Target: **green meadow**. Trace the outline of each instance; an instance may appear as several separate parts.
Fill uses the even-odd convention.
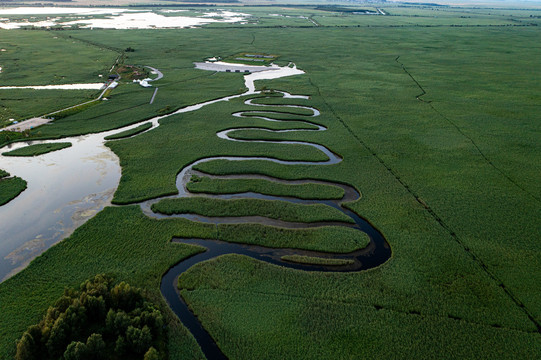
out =
[[[15,353],[15,342],[30,325],[38,322],[66,287],[72,287],[101,272],[145,290],[166,317],[169,359],[200,359],[204,357],[194,339],[169,309],[159,291],[160,279],[170,266],[205,249],[171,242],[174,237],[212,239],[271,247],[342,253],[361,249],[368,243],[363,234],[348,227],[330,226],[306,229],[288,229],[257,224],[208,224],[179,219],[155,220],[144,215],[134,203],[176,193],[175,178],[184,167],[202,158],[224,156],[271,157],[282,160],[309,161],[307,165],[284,165],[261,160],[237,161],[214,160],[193,167],[204,174],[187,185],[193,192],[219,194],[252,191],[270,195],[325,199],[341,197],[341,189],[312,183],[297,185],[259,179],[216,179],[209,175],[259,175],[286,180],[322,180],[354,186],[362,196],[346,206],[378,228],[390,244],[393,257],[377,268],[354,273],[298,271],[235,254],[225,255],[197,264],[179,277],[179,293],[229,359],[475,358],[518,359],[541,358],[541,184],[539,180],[541,159],[539,109],[541,86],[536,76],[541,56],[539,21],[530,11],[390,5],[383,8],[390,16],[360,15],[313,7],[246,7],[241,10],[255,15],[247,24],[212,24],[199,29],[167,30],[64,30],[61,37],[52,31],[0,31],[14,51],[0,76],[2,82],[16,59],[30,53],[29,43],[42,55],[21,66],[22,77],[17,85],[62,81],[57,75],[80,55],[61,63],[49,52],[80,53],[92,63],[73,71],[73,81],[89,82],[111,66],[125,47],[136,49],[121,56],[125,64],[154,66],[164,72],[154,104],[148,104],[154,90],[123,82],[103,102],[30,131],[32,138],[61,137],[113,129],[172,112],[187,105],[245,92],[242,75],[194,70],[192,62],[215,56],[225,57],[242,53],[277,54],[281,65],[293,62],[306,74],[256,83],[257,87],[308,95],[310,99],[260,98],[253,103],[311,106],[322,112],[317,118],[304,109],[249,106],[242,97],[162,119],[157,129],[136,128],[106,143],[119,157],[123,175],[114,197],[115,206],[105,208],[66,239],[36,258],[26,269],[0,284],[0,358],[11,358]],[[166,212],[192,212],[214,216],[265,215],[263,209],[279,220],[322,218],[315,206],[195,197],[155,204]],[[253,129],[231,132],[233,138],[305,141],[324,145],[344,159],[336,165],[319,165],[327,156],[306,145],[225,141],[215,136],[218,131],[240,127]],[[249,109],[284,122],[267,122],[252,116],[239,119],[231,114]],[[273,133],[259,130],[314,129],[312,124],[324,125],[328,130]],[[297,262],[325,261],[296,255],[286,259]],[[11,113],[21,112],[23,102],[10,102]],[[41,60],[47,72],[33,75]],[[12,73],[4,82],[14,84],[17,79]],[[52,50],[47,47],[56,41],[63,46]]]
[[[213,217],[234,216],[234,217],[251,216],[260,216],[292,222],[324,222],[328,221],[349,222],[354,222],[351,218],[337,210],[329,206],[321,204],[315,204],[305,205],[273,200],[249,199],[232,199],[228,200],[208,198],[201,198],[189,197],[191,198],[171,199],[165,199],[151,206],[154,212],[170,215],[189,213]]]

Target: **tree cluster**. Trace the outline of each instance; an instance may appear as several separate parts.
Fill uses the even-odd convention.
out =
[[[17,343],[16,360],[44,359],[87,360],[97,359],[133,359],[156,360],[163,358],[166,354],[164,327],[164,320],[160,311],[151,303],[145,300],[140,289],[132,287],[124,282],[114,285],[111,278],[102,274],[82,283],[79,290],[66,289],[62,297],[58,299],[54,305],[48,309],[46,314],[39,324],[30,326]]]

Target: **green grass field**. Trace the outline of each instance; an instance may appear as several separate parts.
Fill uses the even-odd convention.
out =
[[[314,183],[309,182],[301,184],[286,184],[263,179],[219,179],[207,177],[197,177],[191,177],[191,181],[187,185],[187,189],[193,193],[222,194],[229,194],[247,192],[253,192],[267,195],[293,197],[304,199],[341,199],[344,195],[344,190],[335,186]]]
[[[0,63],[2,70],[0,74],[1,86],[53,85],[80,83],[97,83],[105,81],[97,75],[108,76],[109,69],[119,54],[109,49],[84,43],[58,32],[36,31],[9,31],[1,30],[0,45],[1,52]],[[83,90],[44,90],[18,89],[16,90],[0,90],[0,128],[10,124],[9,119],[20,120],[44,115],[97,97],[97,91]]]
[[[307,165],[288,166],[261,161],[214,161],[194,167],[210,175],[257,174],[292,180],[310,179],[349,184],[361,192],[361,198],[346,206],[370,221],[388,239],[393,257],[379,268],[355,273],[319,273],[287,269],[238,255],[226,255],[196,265],[180,277],[180,293],[229,359],[485,358],[490,359],[526,359],[541,358],[541,241],[540,124],[538,120],[541,87],[536,77],[541,50],[537,45],[541,31],[529,11],[403,6],[382,7],[392,16],[351,15],[302,7],[262,7],[242,9],[259,17],[245,26],[215,23],[200,29],[168,30],[64,31],[75,47],[103,55],[95,65],[75,71],[74,78],[81,82],[115,60],[117,52],[102,49],[134,47],[125,63],[157,67],[164,73],[155,102],[148,105],[153,90],[124,83],[111,94],[110,100],[32,131],[32,135],[56,137],[99,131],[129,124],[194,103],[244,91],[243,78],[234,74],[215,74],[192,69],[192,62],[210,57],[249,53],[279,54],[281,65],[293,60],[306,75],[258,82],[257,86],[310,96],[310,100],[272,98],[258,103],[311,105],[322,112],[318,118],[294,109],[283,124],[230,116],[237,111],[269,109],[247,106],[240,98],[164,119],[158,128],[131,138],[106,143],[119,157],[123,174],[113,202],[121,205],[176,193],[175,177],[183,167],[201,158],[217,156],[270,156],[286,160],[325,161],[321,152],[301,145],[229,142],[216,137],[217,131],[244,126],[274,129],[310,128],[302,119],[326,126],[328,131],[270,134],[257,130],[232,133],[238,138],[303,140],[324,145],[344,158],[341,163],[329,166]],[[203,357],[196,343],[169,311],[159,292],[159,279],[170,266],[202,249],[169,242],[173,236],[342,253],[364,247],[367,242],[360,232],[347,228],[283,229],[253,224],[202,224],[180,219],[158,221],[145,217],[136,206],[108,207],[66,239],[33,261],[26,269],[0,285],[0,340],[0,357],[13,357],[15,341],[30,324],[37,322],[66,286],[74,286],[97,273],[106,273],[147,290],[168,316],[171,359]],[[205,180],[189,185],[202,191],[226,193],[235,188],[273,194],[296,194],[299,188],[236,180]],[[61,40],[46,32],[14,31],[8,37],[31,42]],[[50,81],[52,70],[35,79]],[[270,16],[273,12],[294,16],[290,18]]]

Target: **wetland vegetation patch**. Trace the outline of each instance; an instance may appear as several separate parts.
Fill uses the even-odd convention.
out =
[[[1,155],[8,156],[36,156],[63,149],[73,146],[70,142],[59,142],[57,143],[51,143],[39,144],[31,145],[14,150],[6,152]]]
[[[212,217],[230,217],[261,216],[284,221],[295,222],[313,222],[336,221],[348,223],[353,223],[352,219],[340,211],[327,205],[319,204],[299,204],[276,200],[248,199],[228,199],[230,200],[200,197],[188,197],[190,198],[167,199],[162,200],[152,205],[152,210],[156,212],[168,215],[177,214],[195,214]]]
[[[145,123],[132,129],[108,136],[107,136],[103,139],[108,140],[115,140],[129,137],[135,135],[136,135],[151,128],[152,124],[148,123]]]
[[[187,189],[191,192],[196,193],[223,194],[229,194],[251,192],[268,195],[292,197],[303,199],[341,199],[344,195],[344,190],[335,186],[307,182],[302,184],[288,184],[262,179],[220,179],[207,177],[205,176],[201,177],[194,175],[187,185]]]
[[[365,248],[369,244],[370,240],[366,234],[353,228],[337,226],[325,226],[314,228],[309,228],[291,229],[259,224],[218,224],[218,239],[224,241],[258,245],[267,247],[299,249],[318,251],[333,253],[346,253]]]
[[[19,177],[9,177],[9,173],[3,170],[0,170],[0,206],[6,204],[15,198],[26,189],[27,185],[26,181]]]

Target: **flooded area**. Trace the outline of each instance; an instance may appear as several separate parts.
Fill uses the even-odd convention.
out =
[[[80,137],[63,139],[62,142],[71,142],[73,147],[34,157],[10,157],[0,156],[0,168],[27,181],[27,189],[16,198],[0,208],[0,281],[25,267],[30,261],[55,243],[68,236],[79,226],[109,204],[120,179],[120,171],[118,159],[114,153],[104,146],[101,135],[90,135]],[[28,143],[17,143],[12,146],[1,148],[1,152],[26,146]]]
[[[150,11],[146,9],[140,10],[117,8],[69,8],[47,7],[22,7],[18,8],[0,8],[0,16],[6,16],[6,18],[0,18],[0,29],[16,29],[24,27],[49,27],[56,26],[71,27],[76,25],[82,28],[129,29],[189,28],[212,23],[243,23],[250,15],[226,10],[202,11],[199,16],[182,16],[183,10],[176,11],[160,10]],[[42,17],[31,16],[27,18],[14,20],[7,17],[18,15],[38,15]]]

